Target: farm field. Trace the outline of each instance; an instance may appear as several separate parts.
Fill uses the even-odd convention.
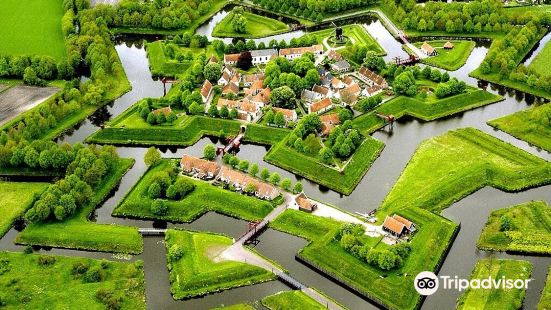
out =
[[[525,294],[525,290],[516,288],[508,289],[480,289],[482,288],[474,289],[468,288],[465,292],[459,299],[457,309],[477,309],[481,307],[489,309],[518,309],[522,308],[522,304]],[[515,260],[487,259],[483,259],[478,261],[471,275],[470,279],[485,279],[489,277],[497,279],[504,275],[507,279],[529,279],[531,274],[532,268],[531,263],[527,261]]]
[[[551,254],[551,208],[545,201],[533,201],[527,203],[493,211],[490,215],[477,243],[477,248],[486,250],[508,251],[528,253],[547,254]]]
[[[384,215],[413,207],[424,208],[433,212],[438,212],[464,197],[485,186],[491,186],[506,191],[512,192],[551,183],[551,163],[537,157],[473,128],[465,128],[448,132],[444,134],[422,142],[379,209]]]
[[[48,246],[66,248],[109,252],[138,254],[143,251],[143,246],[142,239],[136,227],[105,224],[99,224],[90,222],[88,218],[90,213],[112,192],[128,169],[133,165],[134,160],[130,159],[121,159],[121,162],[116,166],[119,168],[94,189],[94,195],[89,203],[81,208],[70,218],[62,222],[51,222],[30,224],[16,237],[16,242],[20,244]]]
[[[232,240],[222,235],[207,233],[192,232],[181,230],[168,230],[165,239],[168,252],[167,257],[170,273],[171,291],[175,299],[181,299],[204,295],[237,287],[250,285],[275,279],[275,275],[259,267],[233,261],[219,261],[216,256],[232,244]]]
[[[297,309],[320,310],[326,309],[326,307],[322,305],[301,291],[297,290],[293,291],[289,291],[281,292],[277,294],[273,295],[267,297],[262,300],[262,304],[266,307],[271,310]]]
[[[342,223],[332,219],[320,217],[293,210],[287,210],[271,223],[271,228],[304,238],[309,241],[308,245],[299,251],[298,256],[324,273],[336,279],[363,295],[389,308],[414,309],[420,300],[419,296],[410,283],[418,272],[425,270],[433,270],[442,258],[455,233],[456,224],[430,212],[417,208],[406,209],[401,214],[416,223],[420,228],[411,241],[411,253],[400,268],[389,271],[383,271],[364,262],[343,249],[334,238],[339,231]],[[383,247],[387,244],[379,243],[378,247]]]
[[[2,44],[0,44],[0,54],[15,55],[37,55],[50,56],[58,60],[62,59],[66,56],[66,52],[61,25],[61,18],[63,14],[62,4],[62,0],[37,0],[26,2],[15,0],[4,0],[0,2],[0,38],[2,38]]]
[[[54,304],[56,308],[103,309],[107,304],[116,305],[121,309],[146,309],[143,262],[126,263],[84,258],[8,252],[0,252],[0,284],[2,288],[0,295],[1,305],[7,309],[42,309],[51,308]]]
[[[517,138],[528,142],[541,148],[551,152],[551,104],[543,104],[545,105],[538,106],[493,120],[488,122],[489,125],[505,132]]]
[[[168,208],[167,215],[156,215],[151,210],[152,199],[147,196],[147,191],[153,179],[158,172],[170,170],[176,165],[180,165],[178,160],[164,160],[150,169],[146,173],[136,184],[127,196],[113,212],[114,216],[128,217],[144,219],[154,219],[181,222],[191,222],[207,212],[211,211],[246,220],[251,221],[259,220],[266,216],[273,208],[272,203],[213,186],[207,182],[198,180],[184,176],[179,176],[176,178],[184,178],[190,181],[196,187],[193,191],[179,200],[164,200]],[[208,205],[204,203],[208,201]]]
[[[239,33],[234,30],[232,25],[232,21],[235,17],[234,12],[230,12],[221,22],[217,24],[213,31],[212,35],[215,37],[233,37],[254,38],[258,38],[272,35],[284,32],[289,30],[289,26],[280,21],[270,18],[247,12],[243,12],[243,16],[247,21],[244,33]]]
[[[455,71],[465,64],[475,46],[475,41],[450,41],[455,46],[450,51],[443,48],[444,44],[449,41],[442,40],[437,40],[435,41],[427,41],[430,45],[436,49],[438,53],[436,56],[433,56],[423,59],[423,63],[450,71]],[[414,44],[416,47],[420,48],[423,42],[419,42]]]
[[[0,237],[2,237],[11,227],[16,219],[23,216],[25,212],[32,204],[36,196],[40,195],[42,191],[50,184],[39,182],[12,182],[0,181],[0,214],[3,214],[0,218]]]

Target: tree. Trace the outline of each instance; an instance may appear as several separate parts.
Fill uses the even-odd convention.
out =
[[[234,15],[231,21],[231,25],[233,30],[238,33],[242,34],[246,32],[247,20],[241,13],[237,13],[235,9],[234,8],[233,14],[234,12]]]
[[[514,229],[514,226],[511,219],[508,215],[504,215],[500,217],[500,231],[509,231]]]
[[[204,67],[203,74],[205,78],[206,79],[212,82],[216,82],[221,75],[222,73],[222,66],[218,63],[213,62],[209,63]]]
[[[221,118],[228,118],[229,116],[229,111],[227,107],[227,106],[224,105],[220,110],[219,113]]]
[[[144,163],[149,167],[153,166],[160,162],[161,160],[161,155],[159,151],[154,147],[150,147],[146,152],[146,154],[144,156]]]
[[[155,199],[151,204],[150,209],[152,213],[156,215],[163,216],[167,214],[168,212],[168,207],[164,201],[159,199]]]
[[[302,183],[298,182],[297,181],[294,185],[293,189],[293,193],[296,194],[297,194],[303,191],[303,187]]]
[[[415,79],[412,72],[410,71],[407,71],[400,73],[396,78],[394,82],[393,87],[396,92],[400,94],[403,94],[409,96],[414,96],[417,92],[417,88],[416,84]]]
[[[161,187],[159,183],[157,182],[152,182],[148,188],[148,196],[153,199],[158,198],[161,196]]]
[[[251,195],[255,193],[257,189],[255,184],[251,182],[249,182],[245,187],[244,189],[245,193]]]
[[[285,124],[285,120],[284,116],[282,112],[277,112],[275,115],[273,120],[273,124],[279,127],[283,127]]]
[[[274,122],[274,113],[272,109],[269,109],[264,116],[264,120],[265,120],[267,124],[273,124]]]
[[[319,115],[315,114],[307,114],[300,122],[304,128],[306,134],[312,133],[316,133],[321,127],[321,121]]]
[[[319,152],[319,156],[324,164],[332,164],[333,162],[333,153],[330,148],[326,147],[323,147]]]
[[[219,115],[217,106],[215,104],[211,104],[209,108],[208,113],[210,117],[218,117],[218,115]]]
[[[230,166],[233,168],[237,167],[240,162],[239,158],[235,157],[237,156],[232,156],[229,162]]]
[[[281,186],[284,190],[289,191],[291,189],[292,183],[290,179],[288,178],[284,178],[281,183]]]
[[[211,144],[206,144],[203,150],[203,157],[207,159],[213,161],[216,156],[216,151],[215,146]]]
[[[259,168],[257,164],[255,163],[253,163],[250,168],[249,170],[249,174],[252,176],[256,176],[258,174],[259,170]]]
[[[283,86],[276,88],[271,92],[270,99],[271,102],[274,106],[284,108],[294,108],[295,104],[294,100],[296,97],[295,93],[290,87],[286,86]]]
[[[270,177],[270,173],[268,169],[267,168],[263,168],[261,171],[260,176],[262,180],[266,180]]]
[[[248,171],[249,167],[249,162],[246,160],[242,160],[239,162],[238,169],[245,172]]]
[[[275,185],[279,184],[279,183],[281,179],[280,175],[277,172],[273,172],[270,176],[269,178],[269,182]]]
[[[366,55],[364,60],[366,67],[372,70],[380,71],[385,68],[386,65],[384,59],[376,54],[374,51],[367,51]]]
[[[229,118],[234,119],[236,119],[238,116],[238,112],[236,108],[232,108],[229,112]]]
[[[247,70],[251,68],[252,66],[252,56],[250,52],[249,51],[245,51],[241,53],[240,54],[236,63],[236,66],[241,69],[243,70]]]

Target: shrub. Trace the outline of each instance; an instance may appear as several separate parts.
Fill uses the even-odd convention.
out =
[[[84,274],[83,281],[87,283],[91,283],[100,282],[102,279],[102,273],[100,268],[96,266],[95,266],[93,267],[92,267]]]
[[[148,196],[153,199],[158,198],[161,196],[161,187],[159,183],[157,182],[152,182],[149,187],[148,190]]]
[[[509,231],[514,229],[514,225],[510,217],[506,215],[504,215],[500,217],[500,231]]]
[[[75,262],[72,267],[71,273],[76,276],[85,274],[88,270],[89,268],[88,264],[86,264],[82,262]]]
[[[41,266],[50,266],[54,264],[56,260],[57,259],[53,256],[39,256],[38,259],[38,264]]]
[[[179,260],[183,257],[184,253],[184,251],[179,245],[175,244],[170,247],[168,255],[171,262],[175,262]]]
[[[150,209],[153,214],[163,216],[167,214],[168,212],[168,207],[165,202],[159,199],[155,199],[151,204]]]

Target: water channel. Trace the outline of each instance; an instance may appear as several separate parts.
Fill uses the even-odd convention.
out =
[[[538,100],[532,96],[491,84],[486,90],[506,97],[504,101],[431,122],[425,122],[409,118],[398,120],[393,132],[379,131],[372,135],[385,143],[386,147],[355,190],[350,196],[344,196],[262,161],[267,149],[263,146],[246,144],[241,147],[238,156],[278,172],[284,177],[302,181],[307,195],[351,212],[371,210],[379,206],[395,182],[420,143],[424,140],[457,128],[474,127],[499,138],[546,160],[551,160],[551,154],[489,127],[486,121],[525,109]],[[524,303],[526,309],[534,309],[539,299],[551,258],[486,252],[476,250],[476,241],[489,213],[493,210],[532,200],[545,200],[551,203],[551,186],[545,186],[518,193],[505,193],[492,188],[484,188],[454,204],[443,212],[443,216],[463,225],[439,274],[454,275],[467,278],[477,260],[488,256],[530,260],[534,264],[533,281],[527,293]],[[185,301],[175,301],[171,298],[163,240],[159,237],[144,237],[144,254],[129,258],[144,260],[146,283],[146,293],[148,309],[207,309],[223,304],[227,305],[258,300],[266,296],[289,288],[280,281],[240,288]],[[70,143],[80,142],[99,129],[100,124],[116,116],[144,97],[160,97],[163,93],[163,85],[152,78],[142,40],[123,38],[117,42],[116,48],[129,80],[133,87],[131,91],[99,111],[59,139]],[[121,184],[94,214],[93,218],[100,223],[112,223],[142,227],[179,227],[224,233],[236,238],[246,230],[246,222],[209,212],[191,224],[178,224],[117,218],[111,216],[112,210],[146,170],[142,160],[146,149],[137,147],[119,147],[120,156],[135,158],[137,162],[123,178]],[[294,254],[307,244],[303,239],[269,229],[260,236],[257,248],[264,255],[282,264],[296,279],[309,286],[316,287],[351,309],[368,309],[376,308],[365,299],[354,294],[295,260]],[[368,16],[344,21],[364,24],[369,33],[378,40],[387,53],[386,60],[405,55],[400,43],[396,41],[378,20]],[[478,42],[464,67],[449,74],[476,86],[478,81],[468,77],[468,73],[478,67],[488,50],[488,42]],[[422,309],[450,309],[455,307],[458,292],[441,290],[424,301]],[[184,153],[200,155],[205,143],[217,143],[216,139],[205,137],[193,146],[185,148],[167,147],[161,148],[164,157],[171,158],[179,157]],[[63,255],[113,259],[122,259],[111,254],[57,249],[41,249],[41,251]],[[13,241],[20,227],[14,227],[0,242],[0,249],[21,251],[24,247],[14,245]],[[227,11],[223,10],[198,29],[198,33],[209,35],[214,25],[224,17]],[[259,40],[267,42],[272,39],[288,39],[302,35],[304,31],[297,31]]]

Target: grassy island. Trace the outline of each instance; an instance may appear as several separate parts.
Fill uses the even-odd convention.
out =
[[[331,219],[316,216],[293,210],[287,210],[270,224],[272,228],[307,239],[310,243],[297,254],[298,258],[321,272],[334,278],[347,287],[387,308],[396,309],[413,309],[417,307],[420,300],[420,295],[416,293],[412,283],[416,274],[425,270],[435,270],[440,263],[455,233],[457,225],[452,222],[430,212],[416,208],[407,210],[401,214],[416,223],[419,230],[410,242],[411,252],[399,268],[386,271],[368,264],[344,249],[335,238],[341,227],[342,223]],[[382,250],[388,248],[387,244],[380,242],[379,238],[367,237],[372,248]]]
[[[48,183],[34,182],[10,182],[0,181],[0,214],[3,214],[0,218],[0,238],[9,230],[16,219],[23,216],[26,210],[31,206],[35,199],[35,196],[39,195],[48,185]]]
[[[550,267],[547,277],[546,284],[542,292],[542,293],[538,306],[538,310],[542,310],[551,309],[551,269]]]
[[[477,243],[478,249],[504,251],[511,251],[528,253],[551,254],[551,208],[543,201],[533,201],[531,202],[493,211],[490,215]]]
[[[282,22],[274,19],[247,12],[243,12],[242,15],[246,21],[245,31],[241,33],[234,30],[232,23],[236,16],[238,15],[231,11],[224,19],[217,24],[213,30],[212,35],[215,37],[232,37],[255,38],[259,38],[278,34],[289,30],[289,26]]]
[[[485,186],[491,186],[509,192],[513,192],[551,183],[551,163],[537,157],[500,140],[473,128],[465,128],[449,132],[422,142],[383,203],[380,209],[385,214],[408,208],[416,207],[438,212],[455,202]]]
[[[498,288],[486,289],[479,288],[475,289],[468,288],[458,301],[457,309],[521,309],[525,293],[524,289],[513,288],[509,289],[505,288],[497,289]],[[470,279],[486,279],[491,276],[494,279],[499,279],[503,276],[507,279],[520,279],[524,280],[530,278],[532,267],[531,263],[527,261],[513,260],[487,259],[483,259],[478,261],[471,275]]]
[[[321,310],[326,309],[326,307],[310,297],[303,292],[298,290],[293,291],[286,291],[282,292],[266,297],[261,301],[263,306],[264,306],[271,310],[299,309],[306,310]]]
[[[148,188],[158,173],[165,171],[173,171],[175,166],[179,164],[177,160],[165,160],[148,170],[113,212],[113,216],[121,216],[145,219],[155,219],[180,222],[191,222],[207,212],[212,211],[226,215],[251,221],[259,220],[266,216],[273,208],[272,203],[252,197],[227,190],[213,185],[205,181],[202,181],[185,176],[178,176],[175,178],[181,178],[190,181],[195,187],[190,193],[180,199],[163,199],[168,209],[167,213],[162,215],[154,214],[151,210],[151,206],[154,200],[148,196]]]
[[[275,275],[265,269],[240,262],[219,260],[221,259],[217,256],[232,244],[232,240],[222,235],[207,233],[203,233],[180,230],[168,230],[165,238],[168,251],[167,257],[170,273],[171,291],[175,299],[182,299],[194,297],[242,286],[250,285],[275,279]]]
[[[139,261],[132,263],[126,263],[84,258],[5,252],[0,252],[0,303],[8,309],[68,309],[146,309],[143,263]]]
[[[451,71],[457,70],[465,64],[475,46],[475,41],[450,41],[454,45],[452,49],[444,49],[444,44],[449,41],[440,40],[435,41],[428,41],[428,43],[437,50],[438,54],[435,56],[429,57],[422,60],[423,63],[440,68]],[[423,42],[413,43],[416,47],[420,48]]]
[[[550,152],[551,152],[551,104],[548,103],[543,105],[538,106],[493,120],[488,122],[489,125],[505,132],[517,138],[525,141]]]
[[[86,205],[81,207],[72,217],[60,222],[54,222],[36,223],[28,225],[17,237],[16,242],[20,244],[45,246],[66,248],[110,252],[137,254],[143,252],[143,243],[140,235],[135,227],[106,224],[100,224],[94,223],[89,220],[90,213],[105,200],[112,191],[119,183],[123,176],[134,163],[134,159],[120,159],[120,162],[116,165],[117,169],[103,180],[94,190],[94,195]]]

